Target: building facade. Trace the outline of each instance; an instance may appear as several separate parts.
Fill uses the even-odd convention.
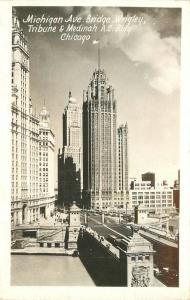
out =
[[[130,189],[133,190],[145,190],[150,189],[152,188],[151,183],[151,181],[138,181],[135,179],[131,181],[130,184]]]
[[[108,80],[104,70],[100,70],[94,72],[87,91],[84,91],[83,102],[83,154],[84,166],[83,170],[84,176],[84,200],[86,206],[90,206],[94,209],[101,209],[107,206],[114,206],[114,200],[117,190],[117,167],[116,163],[117,151],[116,140],[117,126],[116,128],[117,119],[116,101],[114,97],[114,91],[112,87],[108,85]]]
[[[125,205],[127,205],[129,196],[128,193],[128,184],[129,186],[128,179],[129,166],[128,161],[128,129],[127,122],[125,125],[121,125],[117,130],[118,150],[118,195],[120,195],[121,201],[120,209],[121,208],[125,208]]]
[[[79,206],[81,203],[83,184],[83,155],[82,151],[83,147],[82,142],[82,111],[81,107],[73,97],[69,91],[69,97],[68,104],[65,109],[63,115],[63,143],[62,154],[59,149],[58,160],[58,202],[60,206],[70,206],[74,200]]]
[[[117,107],[114,95],[114,89],[108,83],[108,79],[104,70],[99,69],[94,71],[87,90],[83,93],[83,175],[83,183],[84,189],[83,194],[84,206],[100,210],[112,207],[124,207],[126,200],[126,196],[128,189],[128,175],[127,152],[127,126],[122,126],[117,130]],[[118,147],[120,151],[118,160]],[[120,169],[120,178],[118,175]]]
[[[41,199],[39,197],[40,190],[39,189],[39,118],[33,113],[32,106],[32,102],[29,96],[29,74],[30,70],[29,65],[29,56],[27,42],[15,11],[13,8],[12,21],[12,101],[11,105],[12,121],[11,125],[12,141],[12,156],[11,161],[12,165],[11,176],[11,225],[16,225],[35,222],[40,218],[40,205],[46,201]]]
[[[40,121],[39,126],[39,194],[41,203],[40,208],[40,214],[45,217],[50,215],[54,208],[55,204],[55,192],[54,181],[55,183],[54,174],[54,168],[55,146],[55,136],[51,129],[50,124],[50,115],[46,108],[47,107],[43,107],[39,117]],[[44,204],[44,199],[46,200]]]
[[[131,185],[135,187],[129,190],[129,208],[133,208],[141,203],[143,207],[150,211],[159,212],[159,211],[163,212],[167,212],[169,209],[169,211],[173,209],[173,189],[168,187],[169,186],[157,185],[155,189],[151,186],[151,182],[150,181],[146,182],[145,181],[141,182],[140,181],[138,182],[136,181]]]

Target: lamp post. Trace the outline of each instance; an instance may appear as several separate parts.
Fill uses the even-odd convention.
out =
[[[128,220],[127,219],[128,204],[130,202],[126,201],[126,224]]]

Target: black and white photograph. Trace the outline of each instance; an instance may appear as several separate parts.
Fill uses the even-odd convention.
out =
[[[9,111],[10,115],[10,197],[9,201],[10,233],[10,287],[66,287],[179,288],[182,275],[180,271],[180,243],[183,238],[179,225],[181,221],[181,207],[180,180],[184,173],[181,168],[180,151],[181,94],[182,20],[182,9],[179,5],[167,6],[128,5],[91,5],[42,5],[35,1],[31,6],[25,1],[14,6],[14,0],[11,9],[11,74]]]

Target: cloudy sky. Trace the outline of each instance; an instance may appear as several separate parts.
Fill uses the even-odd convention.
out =
[[[118,110],[118,125],[127,122],[129,130],[129,169],[130,177],[138,177],[144,172],[150,171],[155,172],[157,180],[168,179],[169,183],[177,178],[177,171],[179,167],[179,126],[180,84],[180,44],[181,22],[181,10],[173,8],[148,8],[84,7],[17,7],[17,13],[21,20],[31,14],[40,17],[43,13],[47,16],[68,18],[71,14],[85,18],[89,13],[93,16],[100,16],[111,17],[113,21],[116,16],[121,17],[132,16],[143,17],[144,25],[131,24],[126,32],[113,32],[109,33],[99,32],[92,34],[90,40],[82,44],[80,41],[61,41],[59,32],[53,33],[29,33],[27,24],[22,24],[28,39],[30,58],[30,91],[33,105],[38,113],[43,105],[44,99],[51,116],[51,124],[56,136],[56,153],[62,146],[62,115],[64,108],[68,101],[69,89],[81,105],[83,90],[87,88],[94,69],[97,68],[97,46],[92,44],[93,39],[101,39],[101,67],[106,71],[110,85],[114,86]]]

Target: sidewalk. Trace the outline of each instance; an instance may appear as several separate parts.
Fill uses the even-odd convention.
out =
[[[48,217],[47,219],[45,218],[40,218],[40,220],[32,224],[36,225],[35,226],[39,225],[40,226],[60,226],[62,224],[66,224],[64,225],[68,224],[66,222],[64,223],[58,220],[60,218],[61,220],[65,219],[64,220],[66,219],[66,215],[62,213],[63,214],[57,214],[57,216]]]

